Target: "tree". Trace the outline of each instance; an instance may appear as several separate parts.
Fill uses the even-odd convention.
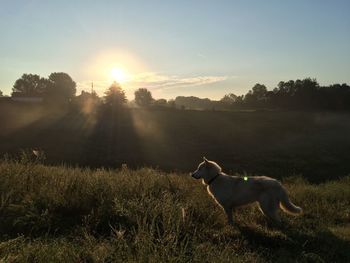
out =
[[[320,95],[321,94],[319,85],[315,79],[308,78],[301,80],[297,79],[296,81],[290,80],[286,82],[282,81],[278,83],[278,87],[273,90],[273,94],[270,95],[272,105],[275,105],[282,108],[304,109],[309,108],[317,108],[321,102]]]
[[[237,99],[237,96],[235,94],[231,93],[225,95],[224,96],[220,101],[224,103],[231,104],[235,103]]]
[[[4,96],[3,95],[3,93],[0,89],[0,97]]]
[[[265,100],[266,98],[267,90],[266,86],[258,83],[257,84],[256,83],[252,89],[252,93],[255,97],[257,100],[258,101]]]
[[[16,80],[13,87],[12,91],[12,96],[16,97],[20,96],[29,97],[39,96],[43,96],[43,95],[49,84],[49,83],[48,79],[42,78],[38,75],[34,74],[23,74],[21,78]]]
[[[318,97],[319,93],[319,85],[315,79],[307,78],[306,79],[300,80],[299,79],[295,81],[295,95],[293,101],[293,106],[299,108],[307,108],[311,109],[313,108],[317,108]]]
[[[153,101],[152,95],[150,91],[145,88],[139,88],[139,89],[135,91],[134,96],[135,94],[135,100],[136,104],[140,106],[141,107],[149,107]]]
[[[73,105],[75,108],[75,109],[87,114],[93,113],[97,111],[98,107],[101,103],[101,99],[100,99],[95,91],[90,92],[86,92],[83,90],[82,90],[80,95],[75,97],[73,101]]]
[[[165,99],[158,99],[154,101],[154,105],[158,107],[166,107],[167,105],[167,100]]]
[[[75,95],[76,91],[76,84],[68,74],[63,72],[54,72],[49,75],[49,79],[50,83],[46,91],[46,94],[47,98],[52,99],[63,101],[68,101],[72,99]]]
[[[168,100],[167,104],[170,108],[175,109],[176,109],[176,104],[174,99],[169,99],[171,100]]]
[[[255,107],[265,106],[264,104],[266,103],[267,99],[267,90],[266,86],[258,83],[253,86],[253,88],[245,95],[244,99],[244,103],[250,106]]]
[[[105,93],[104,100],[104,101],[107,106],[114,107],[120,107],[127,102],[126,96],[125,93],[119,84],[120,83],[118,83],[114,81]]]
[[[193,96],[185,97],[187,96],[177,96],[175,99],[175,104],[180,107],[183,106],[184,106],[188,109],[205,109],[207,110],[212,108],[213,106],[213,101],[207,98],[204,98],[204,99]]]
[[[82,90],[80,95],[75,97],[78,100],[83,100],[83,101],[91,99],[98,100],[100,99],[96,92],[95,91],[89,92],[84,91],[86,90]]]

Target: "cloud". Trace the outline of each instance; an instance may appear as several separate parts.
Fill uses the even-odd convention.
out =
[[[221,82],[229,79],[236,78],[235,76],[217,76],[213,75],[205,76],[195,76],[187,77],[176,75],[170,75],[162,74],[154,72],[143,72],[132,76],[130,81],[122,84],[122,86],[128,89],[146,88],[152,91],[158,91],[181,88],[192,87],[211,84]],[[105,80],[101,80],[97,81],[93,81],[94,90],[99,94],[102,94],[108,87],[111,83]],[[92,89],[91,88],[92,81],[82,81],[77,83],[78,90],[84,90],[88,91]]]
[[[224,81],[234,76],[202,76],[186,77],[175,75],[167,75],[149,72],[150,73],[143,73],[135,76],[132,82],[132,85],[145,87],[154,90],[163,90],[168,89],[190,87],[197,86],[214,83]]]
[[[197,53],[197,57],[204,59],[208,58],[204,55],[205,54],[200,53]]]

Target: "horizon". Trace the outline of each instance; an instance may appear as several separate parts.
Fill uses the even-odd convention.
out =
[[[120,78],[129,100],[132,100],[134,91],[139,88],[148,88],[155,98],[171,99],[180,96],[193,96],[218,100],[228,93],[239,95],[245,94],[257,83],[265,84],[269,90],[275,88],[279,81],[287,81],[291,79],[315,78],[321,86],[337,83],[350,83],[350,64],[349,33],[350,19],[347,14],[350,2],[337,0],[332,2],[320,1],[292,1],[280,3],[276,1],[265,3],[257,1],[248,2],[238,1],[203,2],[187,1],[175,2],[154,1],[150,3],[131,1],[88,3],[84,1],[49,3],[41,1],[5,1],[0,12],[1,18],[0,31],[2,38],[0,45],[0,90],[6,95],[10,95],[14,82],[25,73],[37,74],[45,78],[52,72],[67,72],[77,84],[77,96],[82,90],[89,91],[93,81],[96,92],[101,96],[113,80]]]

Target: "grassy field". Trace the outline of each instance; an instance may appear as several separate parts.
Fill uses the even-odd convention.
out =
[[[133,168],[148,167],[158,167],[162,170],[185,172],[192,171],[203,155],[220,163],[227,172],[245,172],[282,178],[286,176],[300,175],[312,182],[321,182],[338,179],[349,174],[350,168],[350,114],[345,112],[323,112],[269,111],[235,112],[173,110],[152,110],[130,109],[111,115],[92,112],[86,114],[82,112],[63,112],[49,113],[44,107],[16,105],[11,107],[0,109],[0,155],[7,153],[16,156],[21,149],[41,149],[46,152],[46,164],[57,165],[64,163],[74,166],[97,168],[103,167],[118,168],[124,163]]]
[[[62,166],[46,166],[38,162],[32,162],[25,154],[20,160],[3,159],[0,163],[0,262],[191,262],[350,262],[350,177],[315,185],[307,182],[299,177],[291,177],[282,179],[293,201],[304,209],[304,215],[300,217],[282,216],[284,226],[278,229],[270,226],[255,205],[238,209],[234,215],[238,226],[232,227],[226,226],[224,214],[209,197],[203,185],[186,174],[166,173],[159,170],[144,168],[133,170],[127,168],[106,170],[102,169],[95,170]]]

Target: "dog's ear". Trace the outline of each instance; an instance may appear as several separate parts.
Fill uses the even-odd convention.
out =
[[[205,162],[206,166],[209,162],[206,158],[207,157],[203,157],[203,161]]]

